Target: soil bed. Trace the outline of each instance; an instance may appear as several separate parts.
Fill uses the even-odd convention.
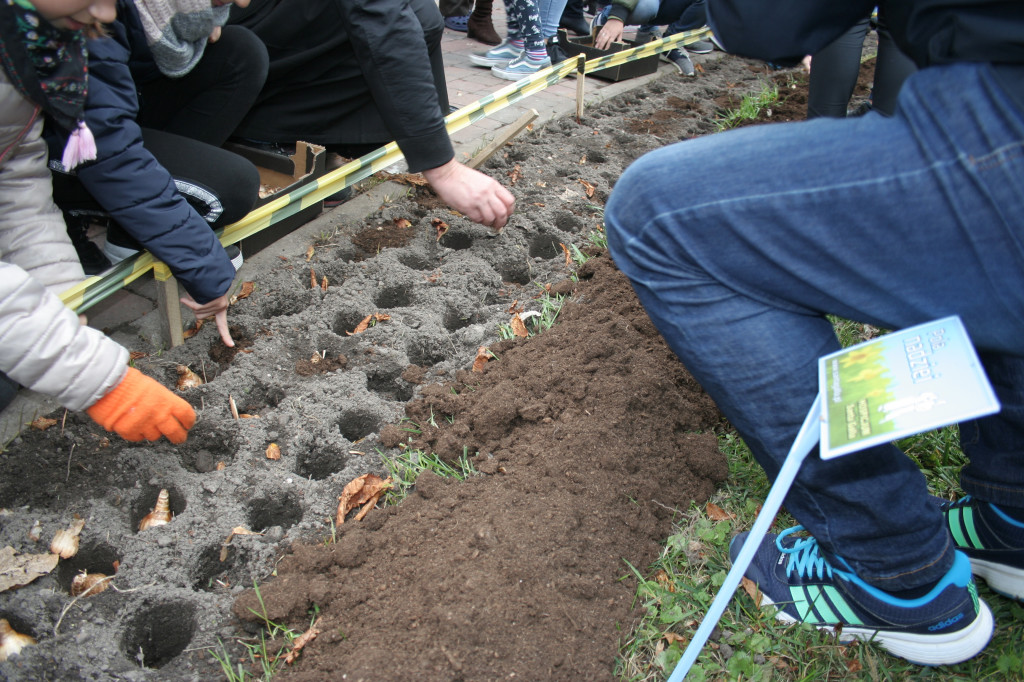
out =
[[[250,661],[239,640],[252,641],[261,624],[251,611],[301,631],[318,615],[320,633],[280,675],[281,680],[612,680],[617,648],[636,620],[630,564],[643,571],[659,551],[676,511],[705,501],[727,472],[713,433],[723,422],[712,402],[667,349],[608,255],[597,251],[583,266],[567,265],[561,245],[586,249],[613,184],[630,161],[649,149],[711,132],[721,103],[758,90],[768,72],[758,63],[718,53],[700,59],[703,71],[693,80],[670,75],[588,110],[583,121],[559,120],[526,134],[496,155],[483,169],[513,189],[517,213],[501,234],[467,222],[419,186],[359,220],[338,214],[307,259],[306,247],[240,277],[255,282],[255,292],[231,308],[237,350],[226,354],[210,324],[180,347],[161,353],[131,335],[114,336],[142,354],[135,366],[173,387],[184,364],[206,381],[183,393],[200,415],[186,445],[124,443],[80,415],[55,413],[56,427],[27,430],[0,455],[0,545],[35,554],[77,514],[86,520],[79,554],[24,588],[0,593],[0,616],[40,641],[0,667],[4,679],[179,680],[222,678],[212,653],[222,641],[234,661]],[[405,501],[334,528],[332,521],[343,485],[366,472],[386,475],[383,459],[419,447],[454,462],[465,453],[479,474],[459,483],[423,473]],[[569,298],[553,328],[532,338],[498,342],[498,330],[514,309],[539,310],[546,285]],[[70,580],[81,570],[113,574],[112,589],[69,605]],[[173,522],[144,532],[135,530],[162,488],[170,492]],[[481,345],[496,355],[481,372],[468,371]],[[386,314],[361,333],[352,333],[372,313]],[[228,537],[238,525],[263,534]],[[282,455],[275,461],[264,454],[273,442]],[[39,521],[41,541],[33,543],[28,532]],[[232,417],[228,398],[246,418]],[[438,220],[449,229],[438,239]]]

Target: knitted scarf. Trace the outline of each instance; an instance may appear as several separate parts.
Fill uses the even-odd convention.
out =
[[[64,154],[63,165],[70,169],[84,160],[95,158],[95,145],[91,134],[82,119],[87,90],[87,62],[84,36],[79,32],[58,29],[43,18],[27,0],[0,0],[0,61],[12,84],[24,96],[43,110],[56,123],[70,134]]]
[[[171,78],[185,76],[201,58],[209,37],[214,27],[225,25],[232,4],[212,8],[210,0],[135,0],[135,6],[139,14],[148,44],[161,73]]]

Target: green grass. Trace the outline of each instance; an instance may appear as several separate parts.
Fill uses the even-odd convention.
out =
[[[469,454],[467,448],[454,463],[447,462],[435,453],[427,453],[419,449],[403,448],[397,457],[390,458],[381,452],[380,454],[393,481],[393,487],[386,493],[385,504],[397,504],[408,495],[420,474],[427,471],[446,478],[453,478],[460,481],[478,473],[469,461]]]
[[[744,590],[737,590],[719,623],[719,635],[713,635],[687,676],[687,680],[1024,680],[1024,605],[990,592],[984,582],[979,582],[979,593],[993,611],[997,626],[989,647],[970,661],[954,666],[922,667],[894,657],[872,643],[839,644],[832,636],[805,625],[784,625],[756,607]],[[729,473],[725,484],[710,501],[731,517],[727,519],[711,518],[705,509],[693,508],[681,514],[659,560],[642,572],[629,565],[625,577],[638,580],[636,602],[646,610],[639,624],[623,643],[615,672],[619,679],[631,682],[660,682],[670,675],[724,579],[730,565],[728,554],[729,540],[739,531],[749,530],[770,486],[766,476],[736,432],[728,431],[719,436],[720,449],[728,461]],[[950,500],[961,497],[957,476],[966,460],[959,446],[959,430],[953,426],[903,439],[896,444],[922,468],[931,493]],[[874,327],[832,319],[843,345],[857,343],[885,333]],[[796,521],[783,510],[774,521],[773,533],[795,525]]]
[[[279,670],[285,655],[292,647],[294,641],[304,633],[294,630],[269,620],[258,584],[254,583],[254,589],[262,611],[249,610],[264,621],[264,629],[260,633],[258,641],[241,639],[237,640],[245,649],[249,659],[251,671],[256,669],[257,673],[249,672],[242,661],[234,662],[223,641],[219,641],[219,649],[211,653],[218,662],[228,682],[245,682],[249,680],[259,680],[269,682]],[[314,604],[310,611],[310,628],[319,618],[319,607]]]
[[[764,83],[760,92],[753,94],[745,95],[737,108],[726,112],[715,120],[717,131],[727,130],[736,127],[745,121],[757,119],[762,111],[771,107],[779,101],[779,91],[778,86]]]
[[[566,297],[565,295],[551,295],[545,292],[537,300],[540,306],[539,314],[528,318],[524,321],[529,337],[545,332],[555,324]],[[499,336],[503,341],[515,337],[511,324],[500,324],[498,332]]]

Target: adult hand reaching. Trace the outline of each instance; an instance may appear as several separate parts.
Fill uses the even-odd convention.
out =
[[[424,176],[441,199],[451,207],[475,222],[500,230],[507,222],[514,209],[515,200],[511,193],[493,178],[461,164],[453,159],[445,164],[436,168],[423,171]]]
[[[227,312],[229,301],[226,294],[203,304],[197,304],[190,295],[187,294],[179,300],[194,312],[197,321],[213,316],[219,333],[225,345],[229,347],[234,347],[234,343],[229,331],[227,319]]]
[[[620,20],[614,17],[609,17],[607,21],[602,27],[595,39],[594,47],[601,50],[606,50],[614,42],[622,42],[624,29],[624,23]]]

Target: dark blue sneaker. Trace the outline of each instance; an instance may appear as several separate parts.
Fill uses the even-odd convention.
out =
[[[936,498],[945,517],[955,543],[970,559],[973,574],[985,580],[993,591],[1018,600],[1024,600],[1024,523],[1016,520],[994,505],[967,496],[955,502],[950,502]]]
[[[794,536],[803,527],[797,526],[778,534],[765,537],[746,572],[746,577],[758,584],[762,594],[761,605],[774,604],[778,610],[774,617],[785,622],[803,622],[838,634],[840,641],[857,639],[874,641],[892,654],[921,665],[941,665],[958,663],[974,656],[987,646],[993,632],[993,617],[987,605],[978,597],[968,558],[957,551],[953,567],[927,594],[915,599],[900,599],[868,584],[849,571],[831,566],[821,554],[815,538]],[[735,560],[748,533],[742,533],[734,538],[730,547],[730,557]]]

